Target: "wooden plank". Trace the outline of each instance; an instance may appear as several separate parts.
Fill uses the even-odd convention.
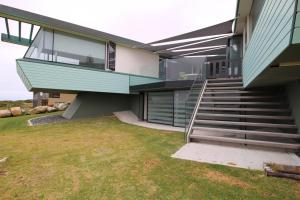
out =
[[[284,116],[268,115],[249,115],[233,114],[224,114],[208,113],[198,113],[197,116],[215,117],[220,117],[237,118],[241,118],[258,119],[271,119],[288,120],[292,120],[294,119],[290,116]]]
[[[218,104],[219,105],[286,105],[286,103],[282,102],[220,102],[216,101],[214,102],[201,102],[201,104],[205,104],[214,105]]]
[[[237,85],[241,86],[242,84],[242,82],[218,82],[216,83],[208,83],[207,87],[208,86],[230,86]]]
[[[290,112],[290,110],[289,109],[273,108],[234,108],[235,109],[233,110],[233,108],[225,108],[223,107],[224,108],[212,107],[201,107],[200,105],[199,110],[208,110],[221,111],[238,111],[255,112],[277,112],[275,113],[280,112],[278,113],[286,112]]]
[[[271,96],[204,96],[203,99],[221,100],[234,99],[263,99],[278,98],[283,96],[273,96],[269,95]]]
[[[214,79],[208,79],[208,83],[217,82],[228,82],[233,81],[234,82],[238,81],[242,81],[242,78],[218,78]]]
[[[225,133],[231,133],[241,135],[248,135],[265,136],[270,137],[287,138],[296,139],[300,139],[300,134],[293,134],[277,132],[258,131],[250,130],[240,130],[236,129],[220,128],[202,127],[193,126],[193,130],[205,131],[209,131]]]
[[[207,87],[206,90],[237,90],[242,89],[240,90],[245,89],[241,86],[234,86],[230,87]]]
[[[211,141],[224,142],[232,143],[245,144],[261,146],[268,147],[274,147],[288,149],[300,150],[300,145],[298,144],[287,143],[273,142],[267,141],[249,140],[233,138],[229,138],[214,136],[203,136],[192,134],[191,133],[190,138],[194,139],[198,139]]]
[[[228,121],[210,120],[195,120],[194,122],[198,124],[215,125],[222,125],[239,126],[244,126],[259,127],[276,128],[297,129],[296,125],[292,124],[282,124],[266,123],[248,122],[238,122]]]
[[[271,93],[268,91],[249,91],[241,90],[243,91],[236,90],[238,91],[206,91],[205,94],[248,94],[263,93]]]

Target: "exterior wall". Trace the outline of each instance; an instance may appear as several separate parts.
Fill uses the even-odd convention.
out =
[[[255,28],[252,34],[252,38],[251,38],[244,55],[243,66],[243,76],[244,86],[248,86],[256,77],[272,63],[274,59],[280,55],[290,44],[293,28],[293,21],[295,8],[296,4],[296,0],[288,0],[284,1],[272,0],[266,0],[262,9]]]
[[[66,103],[70,103],[76,98],[76,94],[68,94],[60,93],[60,98],[48,98],[48,105],[51,106],[49,105],[54,105],[56,103],[62,102]]]
[[[159,76],[159,58],[158,54],[155,54],[149,51],[144,50],[125,47],[117,44],[116,47],[116,66],[115,68],[116,72],[120,72],[125,73],[138,75],[154,77],[158,78]]]
[[[87,93],[79,93],[75,99],[64,113],[63,116],[68,119],[85,118],[90,117],[107,116],[113,114],[113,112],[121,111],[130,110],[131,95],[118,94],[96,93],[91,93],[85,92]]]
[[[293,44],[300,43],[300,1],[298,0],[297,7],[295,22],[295,27],[293,35],[293,39],[292,42]]]
[[[131,111],[139,118],[137,119],[143,120],[143,108],[144,104],[143,100],[144,100],[143,96],[145,95],[141,94],[138,94],[136,95],[131,95]]]
[[[292,110],[292,114],[295,120],[295,122],[298,128],[298,133],[300,133],[300,80],[290,83],[287,87],[287,91],[289,99],[289,103]]]

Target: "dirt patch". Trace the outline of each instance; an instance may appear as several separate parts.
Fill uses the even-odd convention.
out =
[[[6,171],[0,170],[0,176],[7,176],[8,175],[8,171]]]
[[[227,175],[224,174],[220,172],[216,171],[210,171],[208,170],[204,172],[204,176],[211,181],[224,183],[235,186],[238,186],[242,188],[247,189],[253,188],[252,186],[247,183],[240,180],[234,177]]]
[[[150,171],[157,166],[160,162],[160,160],[158,159],[152,159],[148,160],[144,162],[144,166],[143,168],[145,172],[146,172]]]
[[[72,190],[73,192],[77,192],[79,190],[80,182],[78,175],[79,175],[77,171],[75,169],[71,169],[73,170],[70,170],[70,175],[72,183]]]

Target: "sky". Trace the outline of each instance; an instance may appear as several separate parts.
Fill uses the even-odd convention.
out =
[[[202,28],[226,21],[235,18],[236,0],[146,0],[84,0],[74,0],[70,1],[56,0],[47,1],[37,0],[0,0],[0,4],[14,7],[47,16],[106,32],[123,37],[146,43],[155,41]],[[32,93],[28,92],[16,72],[16,64],[15,59],[22,58],[26,51],[27,47],[7,43],[0,41],[0,100],[32,99]],[[4,19],[0,18],[0,29],[1,33],[6,33]],[[29,35],[29,27],[25,26],[21,36]],[[18,33],[17,24],[13,24],[11,33]]]

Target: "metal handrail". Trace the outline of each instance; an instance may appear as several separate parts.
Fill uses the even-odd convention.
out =
[[[185,104],[185,133],[187,132],[186,128],[187,126],[186,127],[187,121],[187,105],[191,96],[192,96],[192,94],[195,89],[194,90],[197,81],[201,80],[203,75],[202,74],[198,74],[195,79],[194,79],[191,87],[189,91],[189,95],[188,93]]]
[[[195,108],[194,107],[193,113],[188,125],[188,128],[186,136],[186,141],[189,142],[189,137],[191,133],[192,127],[198,111],[200,104],[202,100],[203,95],[206,88],[207,82],[207,81],[206,79],[203,85],[199,94]]]

